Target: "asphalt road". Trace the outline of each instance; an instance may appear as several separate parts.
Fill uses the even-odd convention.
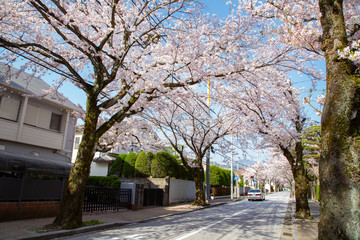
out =
[[[227,239],[279,239],[280,237],[283,223],[289,198],[289,192],[280,192],[271,195],[267,195],[265,201],[242,201],[203,210],[147,222],[98,232],[68,237],[65,239],[87,240],[94,239],[98,240],[105,239],[126,239],[130,240],[151,239],[182,240],[189,239],[204,240]]]

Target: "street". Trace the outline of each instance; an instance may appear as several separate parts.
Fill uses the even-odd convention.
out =
[[[289,192],[281,192],[267,195],[265,201],[249,201],[245,200],[229,204],[176,216],[169,217],[144,223],[124,226],[124,227],[74,236],[71,238],[67,237],[66,239],[82,240],[93,239],[171,239],[175,240],[192,239],[203,240],[224,239],[279,239],[281,234],[282,226],[289,198]]]

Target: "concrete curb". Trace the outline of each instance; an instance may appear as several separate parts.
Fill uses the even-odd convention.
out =
[[[118,222],[106,223],[97,225],[82,227],[76,229],[64,230],[60,230],[52,232],[46,233],[41,233],[37,236],[26,237],[12,238],[10,239],[17,240],[45,240],[69,236],[85,233],[96,231],[103,230],[130,225],[147,222],[163,218],[172,216],[185,214],[191,212],[202,210],[223,205],[230,203],[234,201],[240,201],[241,199],[235,200],[228,202],[215,203],[211,205],[199,208],[181,212],[162,215],[158,216],[137,221],[129,222]]]
[[[295,208],[292,207],[292,222],[293,236],[294,240],[299,240],[297,230],[297,228],[295,216]],[[293,200],[291,203],[292,206],[293,202]]]
[[[289,200],[288,203],[286,212],[282,228],[282,231],[280,236],[280,240],[293,240],[294,233],[293,222],[293,215],[292,204],[292,200]]]

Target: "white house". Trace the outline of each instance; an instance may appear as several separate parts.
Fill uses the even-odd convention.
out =
[[[34,97],[43,93],[42,91],[50,88],[50,86],[42,80],[10,66],[0,63],[0,173],[5,174],[14,174],[14,168],[17,166],[26,166],[28,169],[39,168],[54,174],[61,169],[68,169],[71,162],[72,149],[75,131],[76,119],[72,114],[73,111],[81,111],[77,106],[61,95],[55,96],[43,96],[42,98]]]

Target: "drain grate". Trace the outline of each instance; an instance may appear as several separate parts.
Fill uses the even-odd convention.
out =
[[[290,233],[284,232],[283,235],[288,236],[292,236],[292,234]]]

